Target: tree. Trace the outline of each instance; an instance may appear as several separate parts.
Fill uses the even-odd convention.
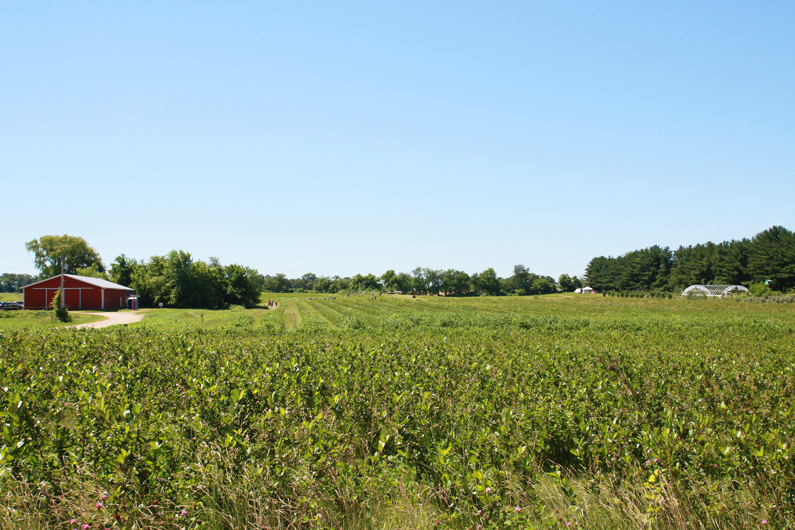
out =
[[[460,296],[469,291],[470,285],[470,277],[466,272],[453,269],[449,269],[442,274],[442,287],[445,293]]]
[[[533,281],[529,294],[538,295],[549,294],[555,292],[555,287],[554,282],[550,282],[547,278],[539,278]]]
[[[138,263],[135,259],[127,258],[124,253],[117,257],[116,257],[110,268],[110,281],[125,286],[130,286],[132,281],[132,276],[133,272],[138,265]]]
[[[773,281],[773,290],[783,290],[795,287],[795,234],[780,226],[774,226],[758,234],[752,240],[752,248],[748,263],[749,272],[755,282]]]
[[[99,255],[83,238],[69,235],[58,236],[48,235],[26,243],[27,252],[34,252],[34,265],[40,272],[42,277],[50,277],[60,274],[62,261],[64,272],[75,274],[78,269],[87,269],[93,266],[100,272],[104,272],[105,270]]]
[[[421,267],[416,267],[412,272],[412,280],[411,289],[418,292],[422,293],[426,292],[426,280],[424,276],[424,269]]]
[[[314,291],[322,293],[330,292],[330,288],[332,287],[332,283],[328,277],[321,276],[314,282],[313,289]]]
[[[748,260],[752,245],[750,241],[745,238],[739,241],[724,242],[716,246],[716,262],[715,266],[716,280],[719,284],[736,285],[748,285],[751,281],[751,277],[748,272]]]
[[[397,289],[395,289],[407,294],[411,289],[412,283],[412,277],[408,273],[402,272],[397,274]]]
[[[224,268],[226,283],[226,292],[224,298],[224,303],[231,304],[242,305],[248,307],[252,307],[258,305],[260,301],[260,295],[259,274],[256,270],[233,264]]]
[[[423,293],[438,294],[442,288],[443,282],[443,276],[444,272],[440,270],[434,270],[430,268],[418,267],[412,271],[413,279],[413,288],[417,291]]]
[[[582,288],[582,283],[578,277],[576,276],[571,277],[567,274],[561,274],[558,281],[559,290],[566,292],[574,292],[578,288]]]
[[[398,282],[398,277],[394,270],[387,270],[380,278],[383,286],[389,291],[393,291],[400,290],[397,288]]]
[[[620,272],[617,258],[600,256],[592,259],[587,266],[585,276],[584,283],[589,286],[599,291],[619,290]]]
[[[78,268],[75,273],[80,276],[88,277],[101,278],[99,279],[109,280],[107,273],[103,271],[100,271],[98,266],[95,264],[89,267],[85,268]]]
[[[168,297],[168,303],[174,307],[185,308],[191,306],[192,289],[190,271],[193,265],[193,260],[190,254],[181,250],[180,251],[172,250],[166,258],[165,265],[165,275],[167,279]]]
[[[229,292],[229,284],[226,274],[226,268],[220,265],[212,266],[200,260],[192,263],[188,270],[186,278],[187,287],[181,291],[181,298],[176,300],[172,297],[172,304],[179,307],[204,308],[212,309],[222,307],[226,304],[233,303],[241,305],[240,300],[232,293],[233,302],[228,302]]]
[[[357,291],[374,291],[379,289],[378,279],[372,274],[362,275],[357,273],[350,281],[350,289]]]
[[[335,275],[332,279],[335,290],[335,292],[345,291],[351,288],[351,277],[340,277]]]
[[[140,298],[140,302],[143,307],[152,306],[162,303],[168,303],[167,299],[168,295],[167,286],[168,281],[165,274],[165,258],[158,256],[153,256],[148,263],[141,262],[138,266],[134,268],[131,274],[131,280],[130,287],[136,291]]]
[[[32,275],[24,274],[3,273],[0,277],[0,292],[18,292],[23,287],[32,283],[34,283],[35,279]]]
[[[481,293],[493,295],[498,295],[500,291],[501,285],[499,278],[493,268],[489,268],[481,273],[472,275],[473,290],[480,291]]]
[[[263,284],[263,289],[265,292],[276,293],[287,293],[291,292],[291,285],[285,274],[281,273],[277,273],[275,276],[266,275]]]
[[[539,278],[541,278],[536,274],[530,272],[528,268],[520,264],[514,266],[513,272],[513,276],[504,281],[505,290],[520,294],[531,294],[533,282]]]

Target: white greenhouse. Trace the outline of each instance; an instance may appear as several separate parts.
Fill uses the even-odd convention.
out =
[[[721,298],[727,295],[735,293],[750,292],[746,287],[739,285],[691,285],[682,292],[682,296],[703,297],[717,297]]]

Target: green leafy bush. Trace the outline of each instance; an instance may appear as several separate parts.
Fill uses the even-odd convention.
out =
[[[71,317],[66,306],[61,307],[61,292],[62,291],[58,290],[52,299],[51,306],[54,310],[54,314],[56,318],[62,322],[71,322]]]

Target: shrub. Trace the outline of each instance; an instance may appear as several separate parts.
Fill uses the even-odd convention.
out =
[[[769,296],[773,294],[771,290],[769,289],[767,285],[762,282],[752,284],[749,288],[750,292],[753,297],[762,297]]]
[[[72,320],[70,315],[66,306],[60,307],[61,303],[60,290],[58,290],[53,298],[51,305],[55,311],[55,317],[62,322],[69,322]]]

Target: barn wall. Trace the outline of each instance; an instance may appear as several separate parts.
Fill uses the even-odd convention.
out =
[[[54,295],[60,287],[60,276],[49,279],[34,286],[24,288],[25,298],[25,309],[47,309]],[[65,278],[65,285],[71,279]]]
[[[105,292],[105,309],[118,309],[126,307],[126,290],[106,289]]]
[[[85,309],[102,309],[101,288],[95,287],[90,290],[84,290],[82,293],[82,307]]]
[[[103,309],[103,298],[102,289],[69,277],[64,278],[64,291],[65,304],[70,310],[87,309]],[[33,286],[23,289],[25,309],[48,309],[51,301],[61,284],[61,276],[56,276]],[[117,309],[125,307],[127,290],[111,289],[105,289],[104,299],[105,303],[104,309]]]

